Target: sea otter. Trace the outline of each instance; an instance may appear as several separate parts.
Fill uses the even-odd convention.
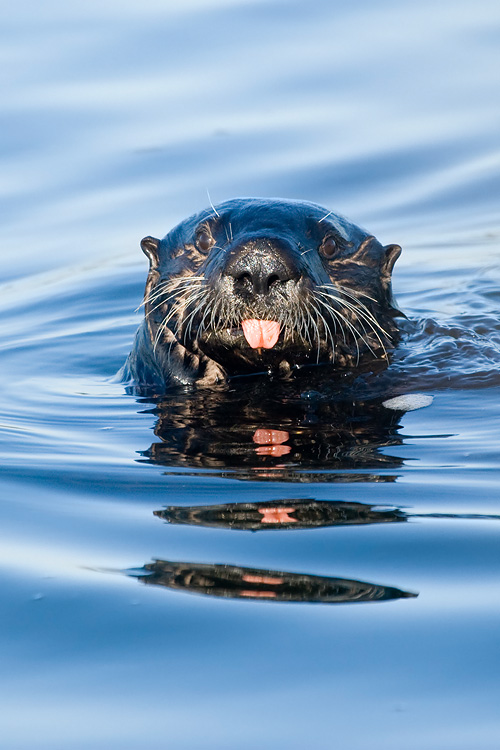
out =
[[[124,377],[138,385],[162,390],[173,379],[185,384],[210,385],[244,373],[272,373],[285,378],[295,369],[308,365],[327,364],[335,374],[386,361],[397,339],[398,331],[394,318],[401,314],[392,300],[391,271],[402,249],[397,245],[382,246],[375,237],[341,217],[316,204],[300,201],[252,198],[230,200],[186,219],[161,240],[148,236],[140,244],[151,263],[144,298],[145,316],[124,369]]]

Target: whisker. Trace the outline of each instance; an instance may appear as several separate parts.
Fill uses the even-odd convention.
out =
[[[342,325],[342,320],[353,336],[357,354],[356,359],[356,364],[358,364],[360,359],[360,353],[358,341],[358,338],[365,342],[370,351],[375,355],[368,342],[364,336],[357,330],[353,323],[341,313],[323,300],[316,297],[317,301],[324,307],[328,309],[333,318],[337,318],[341,328],[344,344],[347,345],[344,328]]]
[[[320,346],[321,342],[319,330],[318,326],[316,322],[312,316],[310,316],[310,319],[313,326],[316,332],[316,339],[317,344],[316,348],[317,352],[316,358],[316,362],[319,363],[320,355]]]
[[[365,321],[378,341],[384,353],[384,357],[387,357],[387,352],[384,344],[379,334],[376,329],[376,327],[389,339],[392,337],[384,330],[370,312],[365,308],[360,310],[344,302],[347,308],[351,310],[358,319],[365,331],[362,321]]]
[[[172,279],[159,283],[143,301],[137,310],[149,303],[153,302],[166,292],[175,291],[183,285],[189,286],[195,284],[204,280],[204,277],[200,276],[193,276],[191,277],[186,277],[179,279]]]
[[[179,302],[180,300],[187,290],[181,290],[177,290],[171,294],[167,297],[162,299],[158,304],[146,313],[146,318],[157,309],[163,305],[167,304],[171,300],[177,298]],[[204,285],[198,285],[198,288],[204,289]],[[158,295],[154,301],[160,297],[162,295]]]
[[[329,289],[335,291],[341,291],[346,294],[356,299],[359,297],[364,297],[375,303],[377,302],[377,300],[364,292],[357,290],[348,290],[341,285],[336,285],[332,283],[326,284],[321,284],[316,288],[324,288]]]
[[[162,336],[165,332],[171,319],[178,313],[182,304],[186,305],[186,301],[204,295],[204,287],[200,288],[199,287],[193,290],[182,290],[177,299],[171,306],[170,310],[158,326],[158,328],[153,345],[153,351],[156,351],[156,348]],[[174,336],[177,336],[179,331],[179,320],[175,326]]]
[[[376,328],[387,338],[391,338],[390,334],[381,326],[373,315],[363,303],[342,287],[337,288],[333,286],[321,285],[325,288],[329,288],[336,292],[335,296],[324,292],[317,291],[316,294],[327,299],[330,305],[334,302],[341,304],[354,316],[363,330],[363,334],[355,328],[354,324],[350,324],[345,317],[345,322],[349,324],[351,332],[356,330],[356,334],[363,340],[367,347],[374,356],[378,356],[368,341],[368,332],[364,324],[366,324],[377,340],[383,352],[383,356],[387,359],[387,351],[384,343]],[[357,303],[355,304],[339,296],[339,294],[349,296]]]
[[[325,318],[320,311],[316,306],[317,305],[312,304],[314,310],[321,320],[322,321],[325,334],[329,340],[331,345],[332,356],[333,360],[335,356],[335,346],[332,334],[330,329]],[[319,300],[316,301],[320,302]]]
[[[386,348],[383,341],[377,332],[376,328],[389,340],[393,339],[390,334],[380,324],[368,308],[348,290],[341,286],[337,289],[332,285],[333,289],[341,294],[348,296],[356,302],[355,306],[347,300],[336,297],[329,295],[331,299],[341,301],[347,309],[351,311],[359,321],[366,335],[367,332],[362,323],[363,319],[372,331],[382,350],[384,358],[388,357]],[[372,353],[376,355],[365,336],[364,341]],[[367,297],[368,295],[363,295]]]
[[[184,332],[183,337],[183,341],[186,341],[191,335],[192,327],[195,319],[199,311],[203,309],[203,302],[199,301],[194,308],[187,318],[183,322]],[[206,309],[202,320],[198,327],[198,333],[196,338],[197,340],[203,328],[205,318],[208,313],[208,309]],[[179,330],[179,336],[180,334],[180,328]]]
[[[220,215],[217,211],[211,199],[209,191],[207,186],[206,190],[209,203],[213,211],[218,218],[220,218]]]

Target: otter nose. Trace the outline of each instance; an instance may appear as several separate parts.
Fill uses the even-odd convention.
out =
[[[301,275],[290,257],[282,251],[278,252],[269,248],[261,248],[248,250],[244,248],[232,256],[225,270],[226,275],[233,278],[236,289],[251,291],[255,294],[266,295],[273,288],[294,279],[298,279]]]
[[[251,287],[254,293],[263,295],[268,293],[272,287],[280,283],[290,280],[290,275],[281,271],[281,270],[270,272],[265,268],[261,267],[256,269],[250,269],[240,270],[236,273],[229,274],[234,277],[235,284],[239,287],[244,288]]]

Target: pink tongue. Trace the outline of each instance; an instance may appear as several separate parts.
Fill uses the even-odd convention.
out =
[[[268,349],[273,348],[279,338],[280,330],[280,323],[275,321],[252,319],[242,321],[242,327],[244,335],[251,348],[264,348]]]

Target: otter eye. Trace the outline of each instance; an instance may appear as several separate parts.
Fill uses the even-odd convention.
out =
[[[196,244],[199,250],[205,254],[209,252],[215,241],[209,231],[203,230],[197,234],[196,239]]]
[[[320,247],[320,252],[323,256],[327,258],[331,258],[335,253],[337,249],[337,245],[333,237],[329,236],[324,239]]]

